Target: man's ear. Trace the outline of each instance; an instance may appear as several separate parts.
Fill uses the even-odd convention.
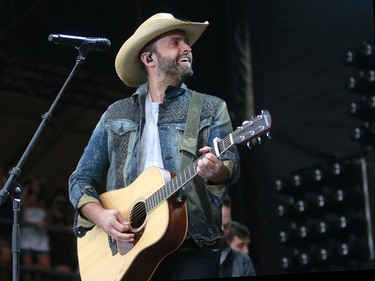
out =
[[[143,53],[141,56],[142,61],[146,64],[147,63],[149,63],[153,61],[152,56],[151,58],[152,53],[150,52],[145,52],[147,53]]]

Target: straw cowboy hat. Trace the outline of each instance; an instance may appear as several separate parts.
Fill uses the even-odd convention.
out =
[[[189,40],[191,45],[198,39],[209,24],[207,21],[203,23],[197,22],[193,22],[177,19],[172,14],[166,13],[159,13],[147,19],[143,24],[141,24],[132,36],[123,44],[118,53],[115,60],[115,68],[118,75],[125,84],[131,87],[136,87],[147,81],[147,77],[138,60],[139,60],[140,51],[152,40],[158,36],[166,32],[177,29],[184,31]]]

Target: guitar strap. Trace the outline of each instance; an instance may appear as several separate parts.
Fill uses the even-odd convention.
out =
[[[181,144],[180,150],[181,154],[181,170],[188,166],[195,159],[197,148],[197,141],[199,130],[200,118],[201,114],[201,110],[203,102],[203,94],[193,91],[186,122],[186,126],[185,130]]]
[[[192,97],[190,103],[186,122],[186,126],[180,149],[181,155],[181,170],[183,169],[193,162],[196,156],[199,129],[200,125],[200,119],[203,102],[204,95],[193,90]],[[199,200],[201,203],[201,205],[208,217],[208,221],[212,222],[213,220],[212,215],[210,209],[210,204],[207,193],[205,188],[196,188],[193,180],[191,184],[194,188],[195,192],[193,192],[189,195],[192,199],[193,197],[197,198],[193,201]],[[183,197],[186,197],[186,190],[187,186],[185,186],[179,190],[179,195],[176,200],[181,202]],[[211,225],[210,227],[215,227]]]
[[[203,104],[203,94],[193,91],[191,100],[189,106],[185,130],[180,147],[181,159],[180,169],[182,170],[194,161],[196,155],[197,147],[197,141],[198,137],[200,120],[202,104]],[[186,186],[180,188],[179,195],[176,200],[178,201],[182,201],[182,198],[186,196],[185,192]]]

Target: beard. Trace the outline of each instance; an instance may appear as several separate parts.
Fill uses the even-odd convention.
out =
[[[177,61],[173,59],[164,57],[158,56],[159,70],[160,72],[165,74],[165,75],[168,79],[172,79],[180,83],[186,82],[193,75],[193,71],[191,66],[191,62],[190,64],[179,65]]]

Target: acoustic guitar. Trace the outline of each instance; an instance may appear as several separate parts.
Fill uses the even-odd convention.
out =
[[[131,222],[130,231],[136,235],[133,243],[122,243],[115,241],[100,228],[96,226],[83,237],[78,239],[77,244],[79,269],[82,281],[138,281],[149,280],[160,263],[165,257],[177,249],[183,242],[187,232],[187,212],[185,200],[179,200],[178,191],[197,175],[197,161],[205,156],[203,155],[180,172],[176,174],[154,166],[148,168],[130,185],[125,188],[105,192],[99,196],[105,209],[118,209],[126,219]],[[267,110],[263,110],[259,115],[253,116],[250,121],[246,121],[223,139],[216,139],[214,148],[210,151],[219,157],[227,150],[235,144],[249,143],[254,140],[259,139],[261,135],[268,134],[272,127],[271,116]]]

